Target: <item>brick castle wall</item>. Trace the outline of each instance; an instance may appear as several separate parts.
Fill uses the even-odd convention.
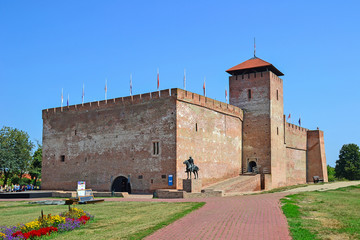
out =
[[[251,161],[255,161],[257,165],[269,172],[271,171],[271,160],[270,117],[270,91],[269,80],[271,72],[260,72],[256,73],[253,73],[229,76],[230,105],[231,104],[244,110],[243,133],[243,153],[242,160],[243,172],[247,172],[248,163]],[[249,98],[249,92],[251,96]]]
[[[323,131],[318,130],[314,130],[312,131],[308,131],[307,134],[308,161],[307,172],[307,179],[308,183],[313,181],[313,176],[318,176],[322,179],[324,179],[324,182],[328,182],[327,168],[326,161],[324,141],[324,135]]]
[[[77,181],[84,180],[88,188],[100,191],[110,191],[112,181],[119,176],[130,177],[132,192],[144,192],[159,188],[168,188],[167,179],[162,178],[162,175],[176,174],[176,147],[175,143],[176,135],[176,111],[175,98],[171,98],[168,91],[163,91],[159,96],[158,92],[152,93],[151,100],[149,94],[135,96],[104,101],[75,106],[65,107],[62,113],[60,108],[43,111],[43,160],[42,189],[57,189],[72,190],[76,189]],[[160,155],[153,155],[153,141],[160,142]],[[65,156],[65,162],[61,161],[61,155]]]
[[[193,114],[200,111],[204,114],[199,119],[199,131],[207,121],[214,123],[213,129],[207,125],[207,132],[204,136],[204,143],[208,147],[218,147],[211,159],[208,151],[194,152],[195,160],[201,167],[204,177],[215,171],[210,169],[222,165],[210,163],[225,157],[226,153],[232,154],[230,161],[238,154],[237,159],[241,160],[241,136],[241,128],[242,110],[236,107],[178,89],[170,89],[146,94],[89,103],[67,107],[43,110],[43,168],[42,185],[43,189],[53,189],[74,190],[78,181],[82,180],[86,181],[87,187],[100,191],[110,191],[113,180],[120,175],[130,179],[131,187],[133,192],[151,192],[156,189],[163,188],[175,188],[180,186],[177,176],[183,176],[185,167],[182,162],[188,158],[189,148],[193,146],[185,141],[186,137],[176,131],[179,122],[184,126],[188,123],[187,119],[179,116],[187,111]],[[223,149],[219,146],[223,140],[235,146],[233,152],[229,152],[230,146]],[[153,142],[160,142],[160,154],[153,154]],[[174,183],[172,187],[168,186],[168,174],[174,175]],[[218,136],[217,129],[226,126],[225,136]],[[233,168],[240,172],[241,166],[234,164]],[[177,150],[177,137],[182,142],[178,147],[182,150]],[[212,118],[223,119],[219,124]],[[232,169],[227,175],[232,175],[236,170]],[[219,178],[225,177],[220,173]],[[227,171],[229,166],[225,164]],[[209,163],[204,166],[203,162]],[[62,161],[62,156],[66,158]]]
[[[218,181],[237,176],[241,173],[241,158],[242,144],[241,140],[242,126],[242,111],[227,112],[223,110],[219,111],[208,107],[213,105],[218,106],[221,104],[225,106],[230,105],[212,100],[199,95],[181,90],[178,90],[178,95],[176,108],[177,112],[177,171],[178,173],[177,178],[178,188],[182,188],[181,184],[183,179],[187,177],[185,172],[185,166],[182,162],[192,156],[196,165],[200,168],[199,175],[204,186]],[[194,104],[194,102],[200,103],[202,104]]]
[[[307,154],[307,129],[298,126],[287,122],[285,124],[286,133],[285,137],[286,149],[286,173],[287,185],[301,184],[306,183],[306,176]]]
[[[286,165],[285,156],[284,139],[285,135],[284,126],[284,121],[283,117],[284,113],[283,104],[283,80],[273,73],[269,71],[270,97],[270,127],[271,151],[271,165],[272,183],[272,187],[280,187],[286,185]]]

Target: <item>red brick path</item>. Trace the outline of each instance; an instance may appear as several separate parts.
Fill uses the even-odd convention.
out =
[[[255,239],[290,239],[287,221],[280,208],[279,199],[285,195],[284,193],[277,193],[275,194],[267,194],[247,196],[242,196],[219,198],[197,199],[191,201],[205,201],[206,205],[200,209],[191,213],[183,218],[156,232],[145,239],[244,239],[248,240]]]

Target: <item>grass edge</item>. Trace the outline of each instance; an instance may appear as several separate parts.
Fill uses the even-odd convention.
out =
[[[296,201],[293,199],[296,198],[301,194],[292,194],[290,195],[284,196],[284,197],[280,199],[282,212],[285,216],[289,226],[289,230],[290,234],[293,239],[294,240],[307,240],[318,239],[317,235],[311,232],[307,229],[302,227],[301,220],[302,214],[299,209],[301,208],[297,205],[296,206]]]
[[[197,202],[194,206],[184,211],[179,213],[164,221],[159,223],[152,227],[148,228],[136,233],[132,234],[127,237],[129,239],[142,239],[145,237],[150,235],[156,231],[164,227],[169,225],[179,219],[196,210],[202,207],[207,203],[204,202]]]

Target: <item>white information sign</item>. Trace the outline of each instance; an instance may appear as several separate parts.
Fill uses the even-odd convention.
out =
[[[85,181],[78,181],[78,185],[77,190],[85,190]]]

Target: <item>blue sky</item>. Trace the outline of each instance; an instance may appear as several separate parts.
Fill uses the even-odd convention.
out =
[[[225,70],[246,60],[253,56],[253,38],[256,37],[257,56],[271,63],[284,73],[284,108],[286,116],[290,113],[295,124],[301,115],[302,126],[311,129],[318,127],[325,132],[325,146],[328,163],[334,167],[341,145],[348,143],[360,144],[360,130],[359,126],[360,112],[359,76],[360,60],[359,1],[125,1],[34,1],[0,1],[0,100],[1,104],[0,125],[15,127],[27,131],[33,141],[42,139],[41,110],[60,106],[61,91],[63,87],[65,102],[68,94],[72,105],[81,103],[82,85],[85,84],[85,101],[104,100],[105,78],[108,82],[108,98],[112,98],[129,95],[129,76],[133,75],[133,94],[156,91],[156,70],[160,70],[160,89],[182,87],[184,67],[187,73],[187,90],[201,94],[203,81],[206,75],[207,96],[225,102],[224,90],[228,87],[228,75]]]

